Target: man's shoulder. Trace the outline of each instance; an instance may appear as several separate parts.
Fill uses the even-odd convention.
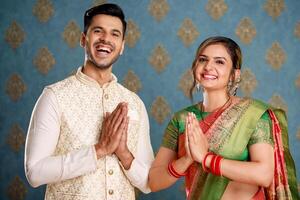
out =
[[[120,91],[123,96],[124,94],[124,97],[126,97],[134,99],[138,101],[142,101],[140,97],[134,92],[128,89],[121,84],[119,83],[117,83],[117,86]]]
[[[74,81],[75,77],[74,75],[71,75],[67,77],[66,78],[51,84],[45,87],[47,88],[55,90],[60,89],[66,88],[67,87],[71,85]]]

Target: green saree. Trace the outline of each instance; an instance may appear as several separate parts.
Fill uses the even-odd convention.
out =
[[[253,144],[261,142],[269,143],[275,145],[280,142],[279,150],[285,154],[274,157],[279,158],[275,172],[273,184],[269,188],[265,188],[266,199],[299,199],[296,178],[294,162],[289,151],[288,144],[287,123],[285,113],[281,110],[275,109],[266,104],[257,100],[249,99],[243,99],[231,103],[229,107],[225,109],[209,128],[205,133],[209,143],[209,150],[228,159],[245,161],[249,160],[248,147]],[[229,181],[226,177],[222,177],[207,173],[202,170],[201,164],[197,163],[193,163],[189,168],[185,177],[187,198],[195,200],[204,199],[221,199]],[[193,105],[176,113],[168,125],[163,139],[162,146],[169,148],[177,152],[179,158],[185,154],[184,143],[184,138],[185,118],[188,112],[193,112],[200,122],[204,116],[209,113],[201,113],[197,105]],[[274,120],[270,115],[275,114],[275,120],[279,120],[279,126],[274,126]],[[274,135],[274,129],[282,134]]]

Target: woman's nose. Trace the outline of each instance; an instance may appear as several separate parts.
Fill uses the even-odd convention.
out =
[[[207,61],[205,64],[204,68],[205,70],[209,70],[213,68],[213,63],[211,61]]]

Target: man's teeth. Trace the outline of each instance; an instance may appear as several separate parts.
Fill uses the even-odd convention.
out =
[[[106,52],[107,53],[111,53],[111,49],[103,47],[99,47],[101,48],[96,48],[97,51]]]

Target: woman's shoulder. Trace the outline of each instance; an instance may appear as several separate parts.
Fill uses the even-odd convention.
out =
[[[240,99],[241,102],[249,102],[251,106],[253,106],[257,108],[257,109],[261,109],[266,110],[270,108],[271,108],[273,107],[269,104],[259,99],[247,97],[235,97],[239,99]]]
[[[179,119],[180,118],[183,116],[185,116],[190,112],[199,112],[199,110],[198,103],[196,104],[194,104],[183,108],[179,110],[174,113],[174,117]]]

